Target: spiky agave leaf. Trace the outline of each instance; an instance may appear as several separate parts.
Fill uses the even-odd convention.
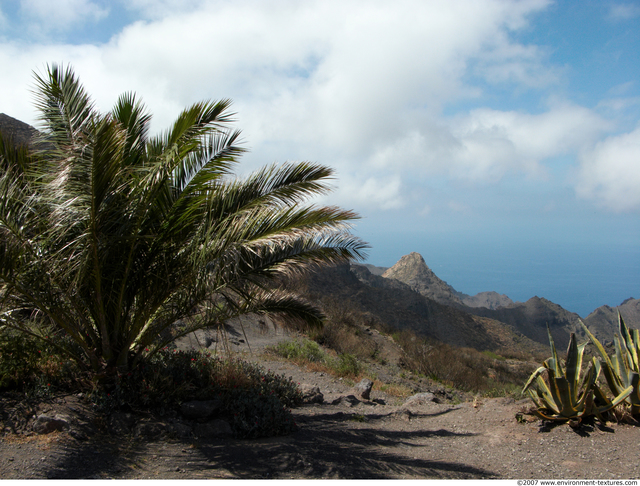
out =
[[[594,414],[602,421],[602,414],[617,404],[625,396],[619,396],[612,402],[608,401],[597,388],[596,384],[600,371],[599,362],[594,358],[588,371],[581,380],[582,358],[586,344],[577,345],[575,334],[571,334],[564,370],[560,364],[550,330],[547,325],[552,357],[543,362],[543,366],[537,369],[530,377],[522,391],[527,391],[537,408],[536,415],[546,420],[561,421],[567,421],[575,427],[584,418]],[[598,397],[601,403],[599,407],[595,406],[594,395]],[[548,378],[548,383],[541,377],[546,370]]]
[[[618,311],[619,327],[619,335],[614,335],[614,354],[610,358],[602,345],[582,322],[580,321],[583,328],[600,353],[605,380],[615,398],[612,402],[620,403],[625,400],[631,407],[632,414],[640,414],[640,375],[638,367],[638,357],[640,353],[640,334],[636,328],[630,332]]]

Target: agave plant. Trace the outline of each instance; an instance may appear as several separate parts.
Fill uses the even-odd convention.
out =
[[[583,328],[600,353],[602,361],[603,373],[611,392],[616,396],[629,387],[632,391],[625,400],[631,408],[631,413],[635,415],[640,414],[640,389],[639,385],[640,379],[640,331],[636,329],[629,330],[618,310],[619,334],[614,335],[614,343],[615,353],[609,358],[603,346],[581,320],[580,322]]]
[[[222,325],[229,318],[248,313],[269,313],[320,325],[323,316],[318,309],[278,285],[282,278],[304,272],[316,265],[361,259],[367,245],[348,231],[357,214],[338,208],[304,204],[309,197],[328,192],[334,171],[322,165],[304,162],[269,166],[241,179],[231,172],[244,150],[238,145],[239,132],[230,128],[229,100],[198,103],[184,110],[168,131],[153,137],[149,135],[150,116],[133,94],[122,95],[111,112],[99,113],[71,69],[52,65],[44,76],[36,76],[36,100],[41,115],[43,139],[33,149],[17,148],[0,136],[0,324],[45,339],[63,335],[65,339],[53,341],[98,377],[109,376],[133,366],[142,357],[153,353],[173,339],[200,328]]]
[[[595,415],[603,422],[602,414],[619,404],[627,397],[632,389],[626,389],[613,400],[609,400],[598,388],[597,382],[601,369],[599,362],[593,357],[589,371],[580,380],[584,350],[587,343],[577,344],[575,334],[571,334],[564,369],[559,359],[551,333],[547,325],[552,356],[543,362],[543,366],[534,371],[525,385],[522,393],[527,392],[537,407],[535,414],[544,420],[567,422],[573,426],[577,426],[584,418]],[[547,382],[542,376],[547,373]]]

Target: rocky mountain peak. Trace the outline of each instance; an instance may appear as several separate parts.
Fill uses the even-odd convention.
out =
[[[460,304],[461,302],[457,296],[455,290],[445,282],[436,276],[434,272],[428,267],[423,257],[419,253],[413,252],[402,257],[395,265],[384,272],[381,277],[395,279],[408,285],[413,290],[424,296],[445,304]]]

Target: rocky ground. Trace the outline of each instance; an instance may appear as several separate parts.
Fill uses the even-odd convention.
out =
[[[5,430],[0,442],[0,478],[119,478],[123,479],[282,478],[569,478],[636,479],[640,477],[637,449],[640,438],[640,428],[627,425],[609,424],[605,427],[587,424],[576,430],[566,425],[548,427],[526,415],[517,420],[515,415],[529,407],[527,402],[504,398],[476,400],[422,382],[411,382],[417,396],[401,399],[374,388],[368,399],[363,398],[353,384],[318,371],[311,371],[263,354],[264,346],[291,337],[284,333],[249,325],[248,333],[237,331],[224,345],[278,373],[284,373],[308,388],[317,387],[322,394],[322,403],[311,403],[292,410],[299,429],[289,436],[252,440],[238,440],[225,436],[224,428],[178,417],[159,420],[152,417],[120,415],[106,418],[95,415],[79,396],[60,397],[47,403],[28,405],[9,395],[0,397]],[[202,334],[183,341],[180,346],[208,344],[210,348],[222,344],[216,336]],[[395,376],[395,364],[391,360],[377,371],[378,375]],[[395,352],[392,345],[386,351],[391,359]],[[66,426],[56,427],[55,419],[64,422]],[[247,349],[246,340],[252,345],[252,354]],[[63,430],[45,433],[47,428]]]

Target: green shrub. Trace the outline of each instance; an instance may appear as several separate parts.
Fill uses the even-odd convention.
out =
[[[356,356],[345,353],[333,356],[326,352],[315,342],[307,339],[302,340],[284,341],[279,343],[275,346],[269,347],[268,351],[301,365],[311,365],[337,376],[356,378],[364,371],[361,363]]]
[[[267,371],[261,366],[234,359],[225,359],[194,351],[178,351],[167,348],[142,360],[139,365],[127,372],[119,374],[107,384],[95,384],[83,378],[77,366],[59,354],[57,350],[32,338],[12,332],[1,332],[0,339],[0,390],[14,390],[26,393],[29,398],[48,398],[60,392],[86,392],[98,412],[107,413],[120,409],[141,412],[152,411],[161,415],[177,409],[183,401],[220,399],[223,405],[221,413],[227,416],[236,436],[240,438],[264,437],[288,434],[297,427],[288,408],[302,404],[302,395],[298,386],[289,378]]]
[[[0,333],[0,390],[18,390],[25,393],[32,398],[42,398],[51,396],[56,393],[70,391],[87,384],[77,365],[52,345],[53,340],[46,342],[12,330],[5,328]]]
[[[289,360],[300,362],[317,362],[319,363],[325,361],[325,353],[322,349],[316,342],[306,339],[302,340],[288,341],[283,341],[270,348],[272,352]]]
[[[357,377],[362,371],[362,367],[360,363],[355,356],[348,354],[341,354],[333,364],[332,368],[334,368],[339,376],[350,377]]]

